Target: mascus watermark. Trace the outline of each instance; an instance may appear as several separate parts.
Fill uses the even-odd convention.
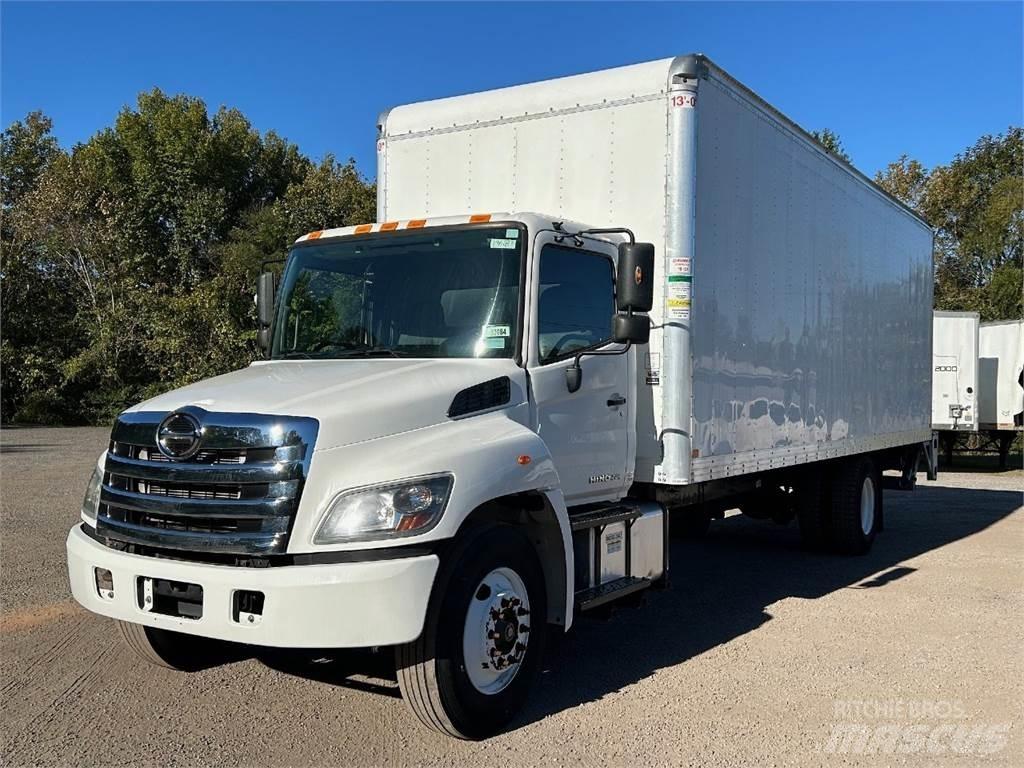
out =
[[[1003,750],[1009,741],[1010,723],[975,723],[963,722],[970,716],[961,702],[948,700],[848,700],[833,702],[833,714],[836,719],[828,739],[820,747],[821,752],[828,754],[919,754],[932,756],[943,755],[990,755]]]

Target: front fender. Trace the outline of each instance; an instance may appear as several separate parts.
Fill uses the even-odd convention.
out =
[[[382,438],[314,453],[288,548],[289,553],[371,549],[418,544],[452,538],[469,515],[484,504],[498,498],[524,492],[540,492],[545,496],[559,527],[566,582],[565,627],[569,626],[572,616],[574,584],[573,551],[570,525],[557,471],[544,441],[521,422],[526,420],[526,404],[512,408],[453,421]],[[313,545],[312,536],[331,501],[340,493],[353,488],[448,471],[455,476],[452,494],[443,517],[434,528],[421,535],[330,545]]]
[[[547,491],[561,487],[557,472],[544,441],[514,418],[524,406],[444,423],[346,446],[317,451],[313,455],[290,541],[289,553],[385,547],[451,537],[468,514],[480,504],[498,497],[531,490]],[[432,530],[417,536],[323,546],[311,543],[315,528],[330,503],[338,494],[356,487],[378,484],[443,472],[452,473],[456,479],[445,515]],[[520,456],[530,457],[528,462],[520,463]]]

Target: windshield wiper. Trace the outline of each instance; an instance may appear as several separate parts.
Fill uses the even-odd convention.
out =
[[[337,356],[340,358],[359,357],[371,357],[388,356],[398,358],[407,356],[391,348],[381,347],[366,347],[368,348],[353,349],[345,350]]]

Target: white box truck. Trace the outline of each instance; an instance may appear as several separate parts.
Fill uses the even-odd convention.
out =
[[[979,313],[973,312],[935,311],[933,320],[932,417],[932,428],[940,433],[940,442],[948,442],[945,432],[976,432],[978,428],[979,379],[978,362],[979,336]]]
[[[1006,467],[1009,449],[1013,441],[1024,428],[1022,421],[1024,417],[1024,322],[1020,319],[980,323],[978,345],[978,414],[979,428],[987,432],[999,450],[1000,466]]]
[[[152,662],[186,669],[216,640],[279,647],[393,647],[402,696],[426,727],[473,739],[498,730],[520,708],[539,670],[545,635],[567,631],[579,615],[669,579],[669,523],[697,534],[728,508],[782,521],[797,518],[807,543],[849,554],[866,552],[882,525],[882,471],[897,486],[912,489],[922,452],[934,472],[930,413],[932,233],[920,219],[703,56],[690,56],[396,108],[381,117],[378,142],[379,222],[310,232],[293,245],[280,281],[261,275],[258,296],[264,361],[133,406],[118,417],[66,545],[72,591],[82,606],[117,620],[130,647]]]

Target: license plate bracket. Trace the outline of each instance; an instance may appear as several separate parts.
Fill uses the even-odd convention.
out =
[[[164,579],[139,576],[137,580],[137,594],[139,608],[146,612],[155,613],[180,618],[196,620],[201,618],[203,613],[203,589],[201,585]]]

